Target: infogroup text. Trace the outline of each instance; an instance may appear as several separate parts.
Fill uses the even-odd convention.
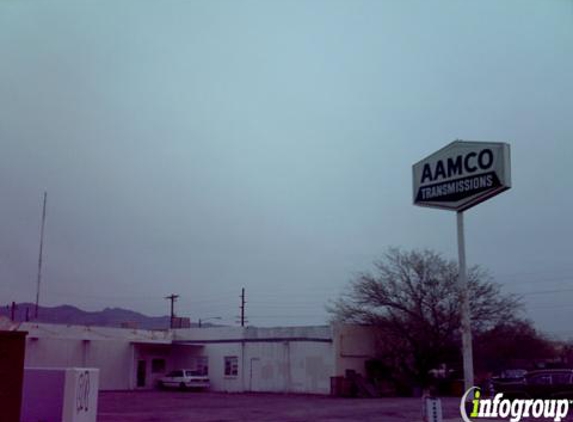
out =
[[[518,422],[523,418],[538,418],[551,419],[555,422],[559,422],[567,416],[570,404],[568,399],[511,399],[503,398],[503,393],[498,393],[492,398],[482,398],[480,388],[478,387],[472,387],[466,391],[461,400],[460,407],[460,412],[464,422],[470,422],[484,418],[500,418],[507,419],[511,422]],[[473,392],[473,398],[471,401],[471,411],[469,415],[467,414],[466,405]]]

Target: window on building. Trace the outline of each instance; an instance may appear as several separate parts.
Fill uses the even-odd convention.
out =
[[[152,359],[152,373],[163,373],[165,372],[166,364],[165,359]]]
[[[226,356],[228,357],[224,357],[225,371],[225,376],[237,376],[238,374],[238,358],[235,356]]]

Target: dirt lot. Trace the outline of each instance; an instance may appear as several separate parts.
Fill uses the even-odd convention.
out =
[[[149,391],[151,392],[101,392],[99,400],[98,422],[328,422],[356,421],[361,422],[413,422],[421,420],[421,399],[403,398],[359,399],[336,398],[324,396],[268,394],[235,394],[184,392],[171,391],[167,392]],[[445,418],[459,420],[458,399],[443,399]]]

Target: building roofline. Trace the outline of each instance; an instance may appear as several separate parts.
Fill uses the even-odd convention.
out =
[[[268,338],[246,338],[224,339],[195,340],[173,340],[172,344],[183,345],[187,344],[192,345],[216,344],[227,343],[269,343],[292,342],[309,342],[332,343],[332,338],[303,337],[270,337]]]

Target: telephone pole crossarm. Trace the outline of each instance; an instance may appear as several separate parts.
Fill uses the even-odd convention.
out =
[[[175,313],[174,308],[174,304],[179,297],[179,295],[173,294],[170,295],[165,297],[165,299],[170,300],[171,304],[170,305],[170,328],[173,328],[174,326]]]

